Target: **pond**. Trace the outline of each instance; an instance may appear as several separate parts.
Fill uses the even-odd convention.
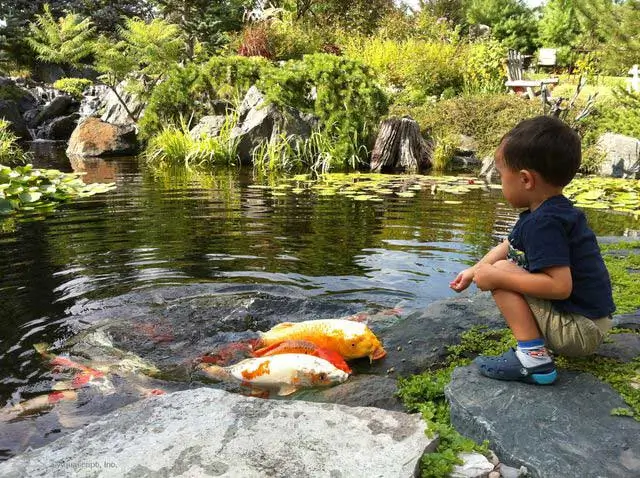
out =
[[[277,322],[288,317],[323,318],[362,313],[400,318],[435,301],[454,294],[447,286],[459,270],[476,260],[506,234],[517,213],[504,203],[499,189],[477,187],[463,195],[433,188],[409,186],[410,194],[387,193],[381,200],[363,200],[339,194],[325,194],[322,189],[287,187],[281,182],[255,179],[251,170],[227,169],[208,174],[155,175],[133,158],[70,160],[58,149],[37,147],[35,166],[87,172],[85,182],[116,182],[117,190],[66,204],[42,220],[11,222],[0,235],[0,301],[3,326],[0,332],[0,398],[7,408],[24,399],[50,391],[57,374],[34,349],[34,344],[62,345],[81,330],[100,320],[122,324],[111,331],[118,346],[164,366],[164,383],[143,383],[144,387],[172,390],[193,386],[187,375],[178,372],[181,365],[207,352],[209,329],[233,318],[243,320],[245,329],[268,329],[264,316]],[[18,420],[0,421],[0,453],[3,458],[46,442],[106,412],[140,398],[124,385],[115,397],[70,404],[65,416],[34,415]],[[593,210],[587,214],[598,235],[621,235],[640,228],[637,219]],[[236,324],[215,329],[217,333],[241,333]],[[74,409],[85,406],[84,418],[74,421]],[[138,323],[139,317],[157,317],[156,323]],[[174,328],[165,334],[162,329],[170,319]],[[184,318],[178,326],[174,317]],[[187,304],[179,300],[191,296]]]

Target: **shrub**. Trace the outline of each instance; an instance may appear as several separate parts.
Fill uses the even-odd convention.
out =
[[[248,58],[240,56],[214,57],[204,65],[190,63],[185,66],[177,66],[168,73],[167,78],[154,89],[150,97],[144,115],[140,120],[140,138],[148,139],[168,125],[179,125],[182,118],[188,118],[188,122],[197,121],[203,116],[211,113],[214,100],[222,98],[238,102],[245,94],[249,87],[257,81],[264,70],[270,66],[269,62],[260,58]]]
[[[463,134],[474,137],[479,145],[479,155],[492,154],[503,135],[516,125],[519,121],[542,113],[538,101],[532,101],[511,95],[501,94],[498,95],[483,95],[463,96],[448,100],[443,100],[430,105],[413,108],[399,105],[391,108],[390,114],[397,116],[408,115],[414,118],[420,125],[423,131],[428,130],[436,137],[446,137],[450,135]]]
[[[463,83],[463,62],[458,46],[446,43],[438,43],[412,39],[401,41],[386,40],[378,38],[358,38],[343,41],[344,53],[347,57],[360,60],[373,69],[386,86],[399,92],[396,102],[407,104],[420,104],[430,96],[440,96],[444,90],[452,88],[456,91],[461,91]]]
[[[92,81],[88,79],[76,78],[65,78],[55,81],[53,85],[54,88],[67,93],[77,99],[81,99],[84,91],[89,87],[93,85]]]
[[[487,93],[495,93],[502,92],[506,89],[504,83],[506,79],[505,68],[504,62],[507,55],[507,50],[505,46],[495,40],[485,40],[470,43],[465,50],[463,66],[464,90],[466,94]]]
[[[327,54],[306,55],[302,61],[289,61],[280,68],[272,70],[259,81],[258,86],[266,95],[267,99],[278,105],[292,106],[304,112],[313,113],[319,120],[321,133],[329,137],[332,144],[333,157],[345,162],[339,165],[333,164],[331,166],[348,167],[355,157],[365,160],[361,145],[368,145],[381,115],[387,112],[387,98],[376,84],[370,70],[360,62]]]

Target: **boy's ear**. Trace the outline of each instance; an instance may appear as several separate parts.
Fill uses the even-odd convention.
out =
[[[536,180],[536,178],[532,171],[525,169],[519,170],[520,180],[522,184],[526,190],[530,190],[534,188]]]

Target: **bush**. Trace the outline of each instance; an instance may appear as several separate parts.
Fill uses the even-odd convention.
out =
[[[354,40],[343,40],[344,52],[345,56],[360,60],[375,71],[377,76],[392,90],[399,91],[396,102],[411,105],[421,104],[431,96],[440,96],[444,90],[451,88],[458,92],[462,90],[463,82],[463,59],[457,46],[446,43],[440,43],[411,39],[399,42],[377,38],[358,38]]]
[[[472,136],[478,142],[479,148],[478,155],[485,155],[493,153],[503,135],[516,125],[521,120],[540,114],[541,110],[539,103],[511,95],[501,94],[497,95],[482,95],[464,96],[437,102],[435,104],[418,107],[395,106],[391,108],[390,114],[397,116],[408,115],[414,118],[419,124],[423,131],[430,131],[433,136],[445,138],[452,135],[461,134]]]
[[[280,68],[273,69],[259,81],[258,88],[265,93],[267,99],[278,105],[292,106],[304,112],[314,114],[319,120],[321,133],[328,136],[333,143],[333,157],[342,162],[331,166],[345,168],[355,163],[354,158],[364,160],[366,155],[361,147],[368,144],[381,116],[386,113],[388,106],[386,96],[376,84],[370,70],[360,62],[328,54],[306,55],[302,61],[289,61]]]
[[[55,81],[53,85],[54,88],[67,93],[77,99],[81,99],[84,91],[89,87],[93,85],[92,81],[88,79],[74,78],[65,78]]]
[[[179,125],[182,118],[186,118],[189,124],[212,112],[213,101],[217,99],[230,99],[237,102],[243,98],[250,86],[258,80],[263,70],[270,67],[270,63],[263,59],[235,56],[231,57],[213,57],[208,63],[201,65],[190,63],[185,66],[177,66],[168,73],[167,78],[154,89],[147,105],[144,115],[139,122],[141,139],[148,139],[168,125]]]
[[[463,65],[464,90],[466,94],[487,93],[497,93],[505,91],[505,83],[506,77],[504,61],[507,56],[507,50],[505,46],[495,40],[486,40],[471,43],[466,47]]]

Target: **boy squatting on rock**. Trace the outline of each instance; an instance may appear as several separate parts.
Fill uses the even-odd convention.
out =
[[[494,379],[522,381],[537,384],[552,384],[557,376],[555,364],[545,345],[554,353],[570,356],[586,356],[595,351],[612,325],[611,316],[615,309],[609,275],[603,260],[594,234],[587,224],[585,216],[562,194],[565,186],[573,179],[581,163],[581,142],[576,132],[557,118],[542,116],[523,121],[503,137],[495,155],[495,165],[500,175],[504,198],[515,208],[525,208],[506,240],[494,248],[472,267],[460,272],[449,287],[460,293],[473,282],[483,291],[491,291],[494,299],[518,343],[517,348],[495,357],[478,356],[475,361],[483,375]]]

